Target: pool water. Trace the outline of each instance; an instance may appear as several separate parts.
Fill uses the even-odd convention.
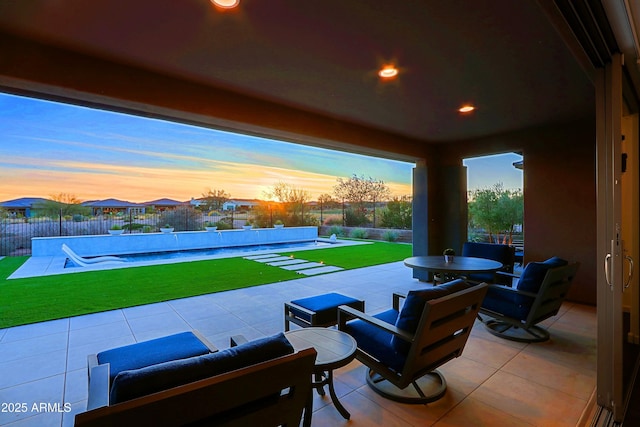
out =
[[[240,255],[260,251],[277,251],[285,249],[308,249],[332,246],[331,242],[308,241],[306,242],[284,243],[277,244],[255,245],[214,248],[199,249],[176,251],[170,251],[147,253],[120,255],[115,255],[127,262],[143,262],[165,260],[173,260],[183,258],[196,258],[210,256],[229,256]],[[67,259],[64,268],[76,268],[80,267],[71,260]]]

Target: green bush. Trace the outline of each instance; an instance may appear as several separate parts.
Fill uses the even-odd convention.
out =
[[[351,227],[356,226],[363,226],[369,224],[369,221],[364,212],[360,211],[356,211],[352,209],[348,209],[345,213],[345,221],[346,225]]]
[[[391,230],[386,230],[382,235],[382,239],[389,242],[393,242],[397,241],[399,236],[398,232]]]
[[[344,236],[345,234],[343,227],[337,226],[335,225],[331,227],[330,228],[328,232],[329,235],[335,234],[337,236]]]
[[[356,228],[350,231],[350,237],[358,239],[365,239],[369,236],[367,230],[360,228]]]

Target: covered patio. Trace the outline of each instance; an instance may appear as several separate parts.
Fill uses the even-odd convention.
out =
[[[3,404],[26,403],[27,412],[0,411],[0,424],[11,426],[72,426],[74,414],[86,409],[87,389],[86,354],[196,328],[218,348],[227,348],[230,335],[244,334],[249,340],[283,331],[283,303],[288,300],[334,291],[364,299],[367,312],[373,313],[391,307],[391,293],[429,286],[412,278],[412,271],[399,262],[382,265],[244,289],[4,329],[0,332],[0,400]],[[596,382],[595,345],[596,312],[594,307],[567,302],[560,314],[544,323],[551,331],[552,339],[546,343],[524,344],[502,340],[490,335],[478,321],[462,356],[444,365],[441,371],[447,379],[449,390],[443,399],[428,405],[406,405],[383,399],[367,387],[365,379],[366,368],[356,360],[336,372],[336,390],[340,400],[351,413],[351,422],[344,421],[326,395],[324,399],[314,393],[313,426],[338,426],[342,425],[389,426],[548,425],[575,426],[592,407],[588,404]]]
[[[598,404],[620,421],[625,407],[621,360],[623,310],[631,312],[631,342],[638,344],[638,281],[633,282],[623,309],[621,292],[609,293],[603,263],[619,225],[622,207],[634,203],[632,223],[637,224],[638,189],[620,198],[622,134],[637,142],[640,80],[636,2],[545,0],[470,2],[358,2],[244,2],[240,12],[223,14],[205,1],[162,3],[141,0],[124,13],[115,2],[4,2],[0,8],[0,33],[4,42],[0,68],[0,88],[8,93],[64,102],[415,163],[413,205],[414,255],[440,254],[447,246],[458,250],[467,239],[466,173],[461,161],[467,157],[516,151],[524,157],[524,176],[526,248],[524,264],[556,256],[582,263],[562,315],[553,318],[551,342],[518,347],[491,338],[478,326],[464,355],[446,366],[451,391],[444,400],[430,406],[404,407],[369,396],[360,366],[354,363],[339,373],[340,393],[353,418],[365,425],[468,425],[474,423],[517,425],[575,425],[591,394],[598,371]],[[34,400],[70,402],[75,410],[83,405],[82,358],[95,349],[200,326],[194,313],[214,313],[218,298],[238,298],[224,302],[231,311],[202,323],[204,332],[220,346],[239,323],[249,338],[276,330],[283,300],[331,290],[366,296],[368,311],[389,306],[392,289],[421,286],[403,266],[396,264],[299,280],[301,288],[281,290],[292,283],[254,288],[250,297],[242,291],[205,297],[207,309],[192,308],[180,316],[177,310],[182,301],[2,331],[0,395],[3,402]],[[343,421],[331,409],[316,402],[315,425],[335,425]],[[399,67],[399,77],[390,84],[378,81],[376,71],[388,61]],[[70,414],[40,414],[34,425],[70,423]],[[615,287],[622,286],[622,256],[615,256]],[[595,366],[596,303],[598,307],[599,367]],[[135,315],[146,310],[167,310],[171,316]],[[457,113],[466,101],[477,107],[473,114]],[[637,258],[637,233],[621,239],[634,243],[633,255]],[[629,171],[637,171],[637,155],[629,157]],[[55,396],[44,395],[48,383],[55,383]],[[174,319],[174,323],[160,328],[157,318]],[[114,338],[109,342],[93,342],[100,335]],[[259,323],[242,317],[264,315]],[[17,419],[30,414],[10,414]]]

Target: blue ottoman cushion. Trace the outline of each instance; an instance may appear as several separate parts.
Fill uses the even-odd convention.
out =
[[[133,370],[122,371],[116,377],[113,383],[110,394],[110,404],[114,404],[171,388],[242,368],[293,353],[294,349],[283,333],[272,336],[254,340],[236,347],[232,347],[222,351],[205,355],[161,363]]]
[[[99,364],[110,363],[110,384],[118,373],[125,370],[136,369],[168,361],[202,355],[210,353],[210,349],[199,339],[191,332],[184,332],[151,340],[100,352],[97,356]]]
[[[299,306],[316,313],[314,324],[320,325],[333,323],[337,323],[337,307],[341,305],[346,305],[351,306],[362,303],[360,300],[337,293],[330,293],[291,301],[291,303]],[[311,323],[311,315],[295,308],[291,306],[289,308],[295,316]]]

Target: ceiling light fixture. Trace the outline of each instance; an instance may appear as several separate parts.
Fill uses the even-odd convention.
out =
[[[378,72],[378,76],[383,79],[389,79],[393,78],[397,76],[399,71],[398,70],[394,65],[384,65]]]
[[[475,110],[475,107],[471,105],[465,105],[460,108],[457,110],[461,113],[469,113]]]
[[[216,6],[221,8],[230,9],[235,7],[239,5],[240,0],[211,0],[211,4],[212,3]]]

